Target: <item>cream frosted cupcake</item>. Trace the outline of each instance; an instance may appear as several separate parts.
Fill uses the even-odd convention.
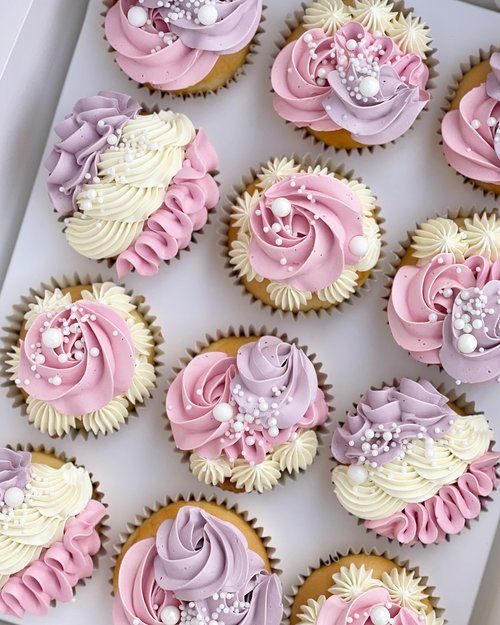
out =
[[[458,383],[500,382],[500,225],[496,209],[491,212],[468,211],[464,209],[457,212],[455,217],[439,217],[430,219],[419,226],[402,246],[395,265],[388,305],[388,320],[394,340],[420,362],[439,365]]]
[[[186,115],[162,110],[147,112],[129,96],[118,92],[102,91],[96,95],[80,99],[68,116],[54,128],[59,140],[44,163],[50,174],[47,183],[50,200],[65,223],[65,235],[73,250],[92,260],[107,260],[110,265],[115,264],[119,278],[134,270],[143,276],[157,273],[162,262],[168,262],[189,246],[195,235],[207,222],[209,213],[219,201],[219,191],[213,175],[217,166],[217,156],[203,130],[196,130]]]
[[[0,615],[21,618],[28,614],[46,615],[53,604],[72,601],[76,587],[90,577],[97,565],[97,558],[103,550],[105,507],[101,502],[102,497],[85,468],[51,450],[19,447],[15,450],[0,447]]]
[[[400,2],[393,3],[386,0],[310,0],[305,6],[305,12],[286,22],[290,30],[279,45],[280,51],[274,62],[271,75],[274,107],[279,116],[331,147],[349,149],[380,145],[396,140],[409,129],[429,102],[434,62],[430,45],[431,40],[427,26]]]
[[[285,158],[271,160],[243,180],[227,208],[222,243],[230,272],[251,296],[276,311],[302,313],[332,309],[351,299],[369,279],[377,267],[382,247],[380,223],[375,197],[369,188],[360,181],[346,176],[341,168],[335,169],[330,162],[323,164],[320,160]]]
[[[437,544],[460,532],[473,519],[477,519],[496,486],[500,454],[491,450],[493,435],[484,414],[474,412],[474,406],[467,403],[463,396],[453,401],[424,379],[416,381],[404,377],[400,382],[370,390],[363,395],[359,403],[347,414],[345,422],[333,432],[332,453],[338,464],[333,471],[332,479],[338,499],[345,509],[362,521],[365,527],[403,544]]]
[[[22,405],[31,423],[42,432],[54,437],[60,437],[68,433],[107,434],[119,429],[126,423],[129,413],[148,398],[156,382],[161,335],[141,298],[134,297],[122,287],[110,282],[77,283],[69,284],[65,278],[61,283],[54,281],[51,287],[43,287],[30,298],[25,298],[22,305],[16,311],[22,310],[9,330],[4,369],[11,383],[10,395],[15,398],[15,405]]]
[[[444,621],[440,614],[436,598],[432,596],[432,589],[427,586],[427,580],[421,577],[417,570],[408,568],[408,564],[374,552],[350,553],[331,557],[317,568],[310,568],[307,574],[300,577],[300,585],[294,589],[294,595],[287,598],[290,605],[288,625],[344,625],[358,622],[368,625],[444,625]]]
[[[320,369],[295,342],[273,335],[255,334],[251,328],[247,336],[237,335],[231,332],[210,340],[191,359],[181,362],[182,366],[171,383],[166,397],[167,415],[175,444],[189,459],[191,472],[201,482],[237,492],[264,492],[272,489],[287,475],[296,476],[313,462],[319,445],[319,436],[328,417],[329,387],[324,385],[325,376]]]

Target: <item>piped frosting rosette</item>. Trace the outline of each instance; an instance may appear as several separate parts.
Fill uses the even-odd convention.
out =
[[[381,231],[377,217],[376,198],[368,188],[358,180],[345,178],[340,170],[334,171],[318,161],[303,165],[296,159],[274,159],[262,167],[253,180],[245,180],[236,197],[227,208],[227,227],[224,231],[224,244],[229,255],[228,265],[232,273],[251,295],[276,310],[295,313],[332,308],[348,300],[366,281],[378,263],[381,253]]]
[[[167,393],[166,403],[169,425],[177,448],[189,455],[191,472],[202,482],[227,489],[245,492],[262,492],[272,489],[287,474],[294,476],[312,464],[317,452],[319,442],[317,431],[328,419],[327,387],[320,388],[319,377],[323,377],[301,347],[276,336],[244,337],[229,336],[215,341],[187,362],[174,378]]]
[[[105,36],[114,51],[117,64],[129,77],[139,83],[160,91],[187,93],[205,93],[225,84],[236,75],[249,52],[249,48],[259,28],[262,14],[262,0],[223,0],[191,2],[187,0],[172,0],[160,3],[155,0],[118,0],[105,3],[110,6],[105,18]],[[221,75],[219,81],[217,75],[220,71]]]
[[[95,567],[94,557],[100,552],[102,543],[102,522],[106,514],[106,508],[100,501],[100,494],[96,494],[89,474],[85,469],[45,451],[32,452],[0,448],[0,575],[0,615],[22,618],[26,614],[44,615],[55,601],[67,602],[73,598],[75,586],[91,575]]]
[[[500,224],[494,211],[490,213],[475,213],[465,218],[461,217],[454,219],[440,217],[428,220],[415,231],[393,279],[388,307],[389,325],[396,342],[420,362],[440,365],[458,383],[476,383],[500,381]]]
[[[116,263],[117,274],[121,277],[134,270],[143,276],[156,274],[162,262],[168,262],[189,246],[195,232],[200,231],[207,222],[209,212],[217,204],[219,197],[218,187],[212,175],[217,165],[217,157],[203,130],[196,131],[190,120],[184,115],[166,111],[147,113],[131,98],[121,93],[102,91],[98,95],[80,99],[70,114],[54,128],[59,139],[45,163],[49,173],[48,184],[49,196],[56,210],[65,217],[65,235],[70,245],[79,253],[88,258]]]
[[[92,284],[47,288],[43,288],[27,305],[17,328],[13,330],[13,340],[7,352],[4,371],[14,386],[17,396],[25,407],[29,420],[37,429],[54,437],[77,432],[107,434],[119,429],[126,421],[130,411],[149,397],[156,380],[155,366],[160,338],[159,331],[154,327],[145,307],[122,287],[110,282],[97,282]]]
[[[332,472],[332,479],[338,499],[346,510],[364,522],[365,527],[404,544],[429,544],[443,542],[448,536],[458,534],[470,520],[478,517],[486,500],[497,486],[497,470],[500,454],[491,451],[492,432],[483,414],[461,414],[461,410],[426,380],[414,381],[404,377],[399,384],[369,390],[361,399],[358,405],[347,414],[346,421],[335,431],[332,442],[332,453],[338,464]]]
[[[359,0],[346,4],[341,0],[312,0],[285,41],[273,65],[271,77],[274,93],[273,97],[274,107],[279,116],[300,128],[304,128],[328,145],[347,148],[380,145],[393,141],[405,133],[413,124],[430,99],[428,88],[430,60],[428,28],[410,12],[383,0]]]
[[[161,509],[139,527],[140,537],[132,537],[121,549],[114,576],[113,625],[155,625],[185,623],[217,623],[221,625],[279,625],[282,617],[282,593],[280,581],[271,564],[258,532],[236,512],[214,503],[187,501],[173,503]],[[157,520],[155,525],[147,524],[153,519]]]

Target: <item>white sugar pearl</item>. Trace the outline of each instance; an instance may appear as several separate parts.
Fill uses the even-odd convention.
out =
[[[359,90],[361,95],[365,97],[372,97],[376,95],[380,90],[380,84],[378,80],[374,77],[370,76],[367,76],[360,80],[359,86]]]
[[[37,354],[35,357],[35,362],[39,364],[44,364],[45,362],[45,356],[42,354]]]
[[[100,352],[100,350],[96,347],[92,347],[89,351],[91,356],[95,357],[99,356]]]
[[[214,24],[218,18],[218,13],[217,8],[213,5],[203,5],[199,10],[197,16],[201,24],[207,26]]]
[[[147,20],[147,11],[142,7],[136,6],[132,6],[129,10],[127,14],[127,19],[131,25],[137,27],[141,27],[145,25]]]
[[[475,319],[472,323],[473,328],[476,329],[481,329],[483,326],[483,321],[480,319]]]
[[[436,322],[438,318],[437,314],[435,313],[430,313],[428,317],[429,321],[432,322]]]
[[[4,502],[6,506],[12,508],[16,508],[22,504],[24,500],[24,494],[21,488],[17,487],[10,487],[5,491],[4,496]]]
[[[47,347],[52,348],[56,348],[62,345],[63,339],[62,331],[57,328],[49,328],[43,332],[42,337],[42,343]]]
[[[241,422],[238,421],[234,423],[233,428],[235,432],[239,432],[243,431],[245,426],[243,426],[245,425]]]
[[[77,361],[81,361],[83,358],[83,352],[78,350],[74,352],[74,356]]]
[[[67,354],[63,353],[62,353],[58,355],[58,360],[60,363],[64,363],[67,362],[68,358]]]
[[[454,321],[454,325],[455,329],[460,330],[461,330],[464,328],[465,324],[464,320],[460,318]]]
[[[372,608],[370,612],[370,619],[374,625],[387,625],[391,617],[389,611],[385,606],[381,605],[377,605]]]
[[[346,48],[351,51],[355,50],[357,46],[357,44],[356,40],[352,39],[349,39],[346,43]]]
[[[368,239],[364,236],[360,235],[352,238],[349,243],[349,248],[352,254],[363,257],[367,253],[368,249]]]
[[[481,126],[481,122],[477,119],[473,119],[471,122],[471,124],[472,128],[477,129]]]
[[[366,439],[367,440],[371,440],[374,436],[375,435],[373,430],[371,428],[367,428],[369,429],[365,430],[364,435]]]
[[[277,426],[273,426],[268,429],[268,431],[269,435],[274,438],[278,436],[279,434],[279,430]]]
[[[364,466],[358,465],[350,465],[347,471],[347,475],[350,481],[355,484],[361,484],[365,482],[368,476],[368,473]]]
[[[220,422],[226,422],[230,420],[233,416],[233,410],[232,406],[228,403],[222,402],[217,405],[213,410],[213,415],[216,420]]]
[[[494,127],[496,125],[497,121],[498,120],[494,117],[489,117],[487,121],[487,125],[490,127]]]
[[[475,336],[471,334],[464,334],[459,337],[457,343],[457,347],[458,351],[464,354],[468,354],[473,353],[477,346],[477,340]]]
[[[62,380],[60,376],[57,375],[52,378],[52,384],[55,386],[59,386],[62,382]]]
[[[180,618],[180,613],[179,609],[175,606],[166,606],[162,611],[160,616],[161,620],[164,625],[175,625],[179,622]]]
[[[114,145],[118,142],[118,138],[115,135],[111,134],[107,137],[107,143],[110,145]]]
[[[272,202],[271,209],[273,213],[276,217],[285,217],[289,215],[292,209],[291,202],[286,198],[281,197],[276,199]]]

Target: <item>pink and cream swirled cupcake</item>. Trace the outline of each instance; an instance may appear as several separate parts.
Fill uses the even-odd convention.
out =
[[[163,110],[148,112],[129,96],[118,92],[102,91],[97,95],[80,99],[68,116],[54,128],[59,138],[44,164],[49,171],[47,185],[51,203],[64,221],[66,239],[75,251],[92,260],[107,260],[109,265],[115,264],[120,279],[132,270],[146,276],[157,274],[161,262],[169,262],[195,241],[195,233],[201,232],[219,199],[219,191],[213,175],[217,166],[217,156],[204,131],[195,129],[191,121],[185,115]]]
[[[314,461],[328,415],[331,396],[319,363],[294,341],[289,341],[286,336],[269,335],[263,327],[259,332],[250,327],[248,334],[230,329],[226,334],[218,333],[216,338],[208,337],[205,344],[198,344],[196,351],[188,352],[191,357],[182,361],[167,391],[166,404],[169,427],[176,446],[189,461],[191,472],[201,482],[236,492],[264,492],[272,489],[287,475],[296,476]]]
[[[231,625],[280,625],[283,613],[281,584],[278,575],[277,562],[261,528],[236,508],[211,500],[190,498],[185,500],[168,500],[163,504],[158,504],[129,526],[130,536],[116,549],[117,555],[113,577],[113,625],[176,625],[181,623]]]
[[[492,450],[492,432],[483,413],[475,413],[473,404],[469,404],[464,398],[444,394],[425,379],[416,381],[404,377],[400,382],[367,391],[334,433],[332,444],[333,457],[338,463],[331,474],[337,497],[344,508],[360,520],[366,528],[403,544],[437,544],[460,532],[473,519],[477,519],[497,485],[500,454]]]
[[[256,300],[276,311],[298,313],[317,312],[333,309],[346,302],[364,286],[376,270],[381,255],[382,235],[375,196],[366,185],[344,173],[343,168],[335,168],[331,162],[322,163],[320,159],[285,157],[272,159],[244,179],[230,199],[226,211],[221,242],[228,269],[239,285]]]
[[[129,78],[150,89],[180,95],[204,95],[226,85],[242,73],[242,68],[257,45],[257,36],[263,31],[260,27],[263,9],[262,0],[189,0],[104,0],[108,8],[105,18],[105,36],[115,54],[116,62]]]
[[[469,383],[500,382],[500,224],[496,209],[490,212],[460,210],[455,217],[437,217],[424,222],[402,245],[391,277],[388,318],[391,331],[395,341],[421,363],[440,365],[458,384]]]
[[[147,399],[156,383],[158,361],[162,339],[159,329],[155,326],[142,297],[135,297],[122,287],[110,282],[86,282],[75,276],[75,282],[64,278],[60,283],[53,280],[50,286],[44,285],[23,300],[4,340],[6,344],[3,373],[10,379],[9,396],[13,397],[15,406],[21,406],[29,421],[40,431],[54,437],[61,437],[68,433],[107,434],[119,429],[125,424],[130,413]]]
[[[391,558],[385,553],[381,555],[374,551],[355,552],[351,550],[345,554],[337,554],[321,561],[318,567],[310,567],[306,574],[301,575],[292,595],[287,597],[287,625],[348,625],[354,623],[366,625],[445,625],[441,615],[442,611],[439,607],[426,578],[422,578],[417,569],[410,569],[408,562],[401,562],[396,558]]]
[[[488,53],[481,51],[477,57],[471,57],[467,69],[462,66],[462,74],[456,77],[448,102],[448,109],[442,121],[441,132],[445,156],[450,166],[474,185],[497,196],[500,192],[500,53],[493,46]]]
[[[77,586],[85,583],[85,579],[91,577],[97,565],[97,560],[104,550],[106,509],[102,502],[102,496],[89,473],[73,459],[69,460],[50,449],[17,446],[16,450],[0,447],[0,615],[21,618],[28,614],[45,615],[56,602],[68,602],[72,600]]]
[[[271,76],[274,108],[280,117],[328,146],[349,149],[381,145],[394,141],[409,130],[429,102],[435,63],[432,57],[428,27],[410,10],[406,10],[401,2],[393,3],[386,0],[310,0],[302,13],[287,22],[289,31],[278,45],[280,50],[273,64]]]

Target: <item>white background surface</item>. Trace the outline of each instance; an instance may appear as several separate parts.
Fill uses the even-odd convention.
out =
[[[395,346],[387,327],[382,301],[383,279],[341,314],[296,321],[272,316],[243,299],[226,274],[216,248],[216,224],[212,223],[193,250],[152,278],[128,277],[127,286],[146,296],[163,329],[166,340],[165,370],[153,400],[119,433],[97,440],[55,441],[56,448],[77,456],[99,479],[110,507],[111,545],[136,513],[165,494],[203,490],[172,448],[160,418],[166,377],[186,348],[208,333],[233,324],[266,324],[299,337],[323,361],[336,397],[336,418],[340,418],[366,388],[397,376],[425,375],[437,383],[449,380],[436,369],[422,367]],[[219,152],[223,197],[250,167],[273,155],[324,151],[304,140],[273,113],[269,88],[269,62],[285,13],[299,7],[298,0],[270,0],[261,50],[239,83],[213,97],[185,102],[151,95],[138,89],[118,70],[102,39],[99,0],[92,0],[56,114],[59,120],[78,98],[104,88],[124,90],[150,105],[157,102],[190,115],[197,126],[203,126]],[[440,58],[438,88],[434,91],[432,107],[412,132],[387,149],[363,155],[327,154],[354,169],[377,193],[386,223],[389,251],[417,221],[459,205],[494,206],[494,202],[462,183],[445,164],[436,134],[437,120],[450,75],[467,55],[497,40],[500,16],[450,0],[414,0],[415,9],[431,27]],[[282,561],[284,588],[288,590],[296,575],[323,555],[351,547],[387,548],[388,542],[364,531],[339,507],[329,482],[329,452],[325,446],[313,467],[296,481],[265,495],[237,495],[239,505],[255,514],[271,537]],[[45,171],[40,169],[0,299],[1,324],[23,292],[54,275],[75,271],[114,276],[105,267],[79,257],[66,243],[45,194]],[[410,558],[436,587],[450,624],[465,625],[468,621],[498,521],[500,507],[498,496],[478,525],[438,547],[400,549],[390,544],[388,552]],[[25,618],[22,623],[101,624],[111,623],[109,556],[102,560],[99,570],[85,588],[78,589],[76,604],[60,605],[45,618]],[[3,416],[2,437],[7,442],[50,443],[15,412],[3,392],[0,396],[0,409]],[[463,388],[492,421],[497,421],[498,386]],[[459,47],[451,35],[466,24],[474,24]],[[477,608],[484,611],[483,625],[491,604],[487,601]],[[55,18],[64,16],[61,2]],[[35,95],[43,101],[43,88]]]

